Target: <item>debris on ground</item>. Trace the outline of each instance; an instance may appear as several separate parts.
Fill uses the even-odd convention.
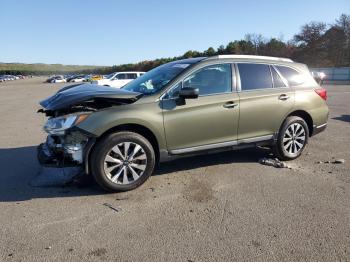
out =
[[[130,198],[126,197],[119,197],[121,198],[116,198],[117,201],[127,200]]]
[[[122,210],[120,208],[116,208],[112,206],[112,205],[108,203],[104,203],[103,205],[111,209],[116,212],[120,212]]]
[[[345,163],[345,159],[336,159],[333,161],[324,161],[324,162],[322,161],[318,161],[315,163],[320,164],[324,164],[322,163],[328,164],[332,163],[333,164],[343,164]]]
[[[259,163],[263,165],[272,166],[276,168],[290,168],[291,170],[291,167],[290,167],[285,163],[276,158],[272,159],[274,158],[264,158],[266,157],[259,159]]]
[[[332,162],[335,164],[341,164],[345,163],[345,159],[337,159]]]
[[[41,167],[40,171],[39,171],[37,176],[33,178],[30,182],[30,185],[34,187],[43,187],[60,186],[64,186],[72,182],[76,176],[82,173],[82,168],[80,167],[66,167],[62,168],[50,167]]]
[[[100,257],[106,255],[107,251],[105,248],[99,248],[97,249],[96,249],[88,253],[89,256],[93,256]]]

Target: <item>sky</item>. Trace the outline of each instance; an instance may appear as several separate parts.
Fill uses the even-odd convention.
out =
[[[289,40],[298,32],[303,24],[313,21],[321,21],[328,24],[332,23],[343,13],[350,14],[350,0],[296,0],[290,1],[284,0],[230,0],[178,0],[174,1],[158,0],[131,0],[127,1],[109,0],[32,0],[28,1],[14,0],[0,0],[0,62],[43,63],[77,64],[84,65],[114,65],[126,63],[131,63],[163,57],[171,57],[181,55],[189,50],[205,51],[208,47],[216,48],[231,41],[243,39],[247,33],[258,33],[268,38],[273,37]]]

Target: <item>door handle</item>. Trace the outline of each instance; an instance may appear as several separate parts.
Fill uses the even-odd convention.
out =
[[[239,105],[233,101],[228,101],[230,102],[226,102],[223,106],[225,108],[233,108]]]
[[[281,94],[278,98],[280,100],[284,101],[290,98],[289,96],[285,94]]]

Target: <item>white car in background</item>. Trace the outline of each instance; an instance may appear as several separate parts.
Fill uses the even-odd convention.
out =
[[[85,81],[85,77],[83,76],[79,76],[77,77],[72,79],[68,82],[81,82]]]
[[[95,84],[105,86],[109,86],[119,88],[123,87],[125,85],[131,81],[139,77],[145,73],[146,72],[116,72],[106,76],[106,78],[100,80],[92,81],[90,82],[93,84]]]
[[[66,79],[62,76],[57,76],[53,77],[53,79],[49,82],[52,83],[63,83],[67,82]]]

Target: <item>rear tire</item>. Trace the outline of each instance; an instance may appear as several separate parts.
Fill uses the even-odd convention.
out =
[[[296,116],[289,116],[283,123],[279,131],[276,145],[274,147],[274,154],[281,160],[291,160],[295,159],[299,157],[306,146],[307,142],[308,142],[309,132],[308,126],[304,119]]]
[[[114,192],[131,190],[136,188],[145,182],[153,172],[154,170],[156,160],[154,150],[152,146],[148,140],[139,134],[127,131],[113,133],[108,135],[98,142],[94,148],[90,158],[91,168],[92,174],[98,184],[105,190]]]

